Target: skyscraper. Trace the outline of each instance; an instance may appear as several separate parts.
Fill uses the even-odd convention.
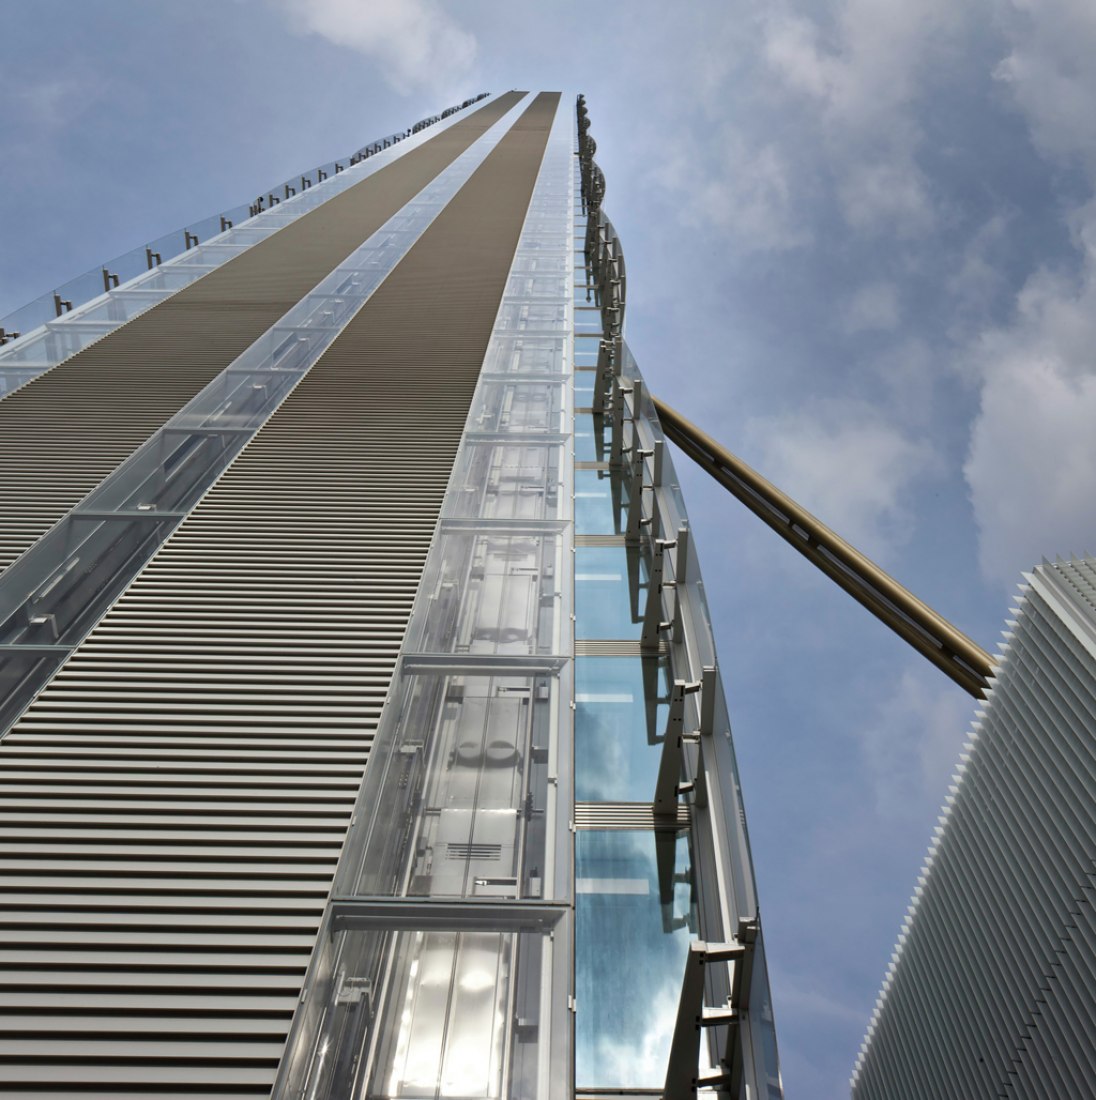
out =
[[[689,524],[656,416],[622,334],[627,284],[619,240],[600,208],[604,189],[584,111],[552,92],[478,99],[279,187],[232,217],[182,231],[175,256],[159,241],[102,268],[97,296],[51,295],[52,321],[6,322],[0,349],[0,447],[8,448],[0,492],[0,678],[10,730],[0,744],[5,876],[2,1089],[39,1095],[542,1097],[632,1089],[689,1096],[700,1079],[729,1097],[780,1095],[761,928],[731,738]]]
[[[1096,1086],[1096,981],[1093,970],[1096,927],[1093,904],[1096,839],[1094,721],[1096,717],[1096,561],[1076,560],[1045,563],[1026,578],[996,673],[949,794],[852,1078],[855,1100],[936,1097],[1040,1099],[1090,1096]]]

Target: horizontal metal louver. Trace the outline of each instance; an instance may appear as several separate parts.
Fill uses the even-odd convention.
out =
[[[0,870],[7,888],[0,898],[0,1012],[9,1046],[0,1050],[0,1092],[54,1096],[259,1096],[270,1092],[377,720],[387,690],[558,98],[541,95],[518,122],[0,744]]]
[[[225,264],[0,401],[0,571],[8,566],[164,423],[428,183],[521,99],[521,92],[502,95]]]

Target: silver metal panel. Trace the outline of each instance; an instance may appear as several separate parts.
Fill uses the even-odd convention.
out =
[[[1091,900],[1096,881],[1096,741],[1096,561],[1088,559],[1042,565],[1029,576],[1007,630],[991,691],[978,715],[936,830],[852,1078],[855,1098],[940,1096],[1041,1098],[1091,1096],[1096,1085],[1096,931]]]

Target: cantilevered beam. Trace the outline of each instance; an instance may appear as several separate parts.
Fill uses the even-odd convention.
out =
[[[669,406],[651,396],[665,435],[809,560],[929,660],[975,697],[983,697],[994,666],[989,654],[791,498]]]

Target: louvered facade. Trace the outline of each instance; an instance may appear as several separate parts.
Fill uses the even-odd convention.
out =
[[[250,217],[166,260],[149,249],[148,272],[85,303],[57,302],[58,319],[0,345],[0,842],[5,891],[0,902],[0,1094],[45,1097],[563,1097],[623,1090],[686,1097],[701,1080],[727,1098],[781,1094],[758,911],[729,727],[688,523],[655,413],[622,335],[626,288],[620,242],[604,215],[585,106],[554,93],[513,92],[474,99],[250,207]]]
[[[1096,1087],[1096,876],[1096,561],[1089,559],[1045,563],[1027,577],[1007,631],[995,679],[962,758],[905,922],[852,1080],[855,1100],[938,1097],[1046,1100],[1092,1096]]]

